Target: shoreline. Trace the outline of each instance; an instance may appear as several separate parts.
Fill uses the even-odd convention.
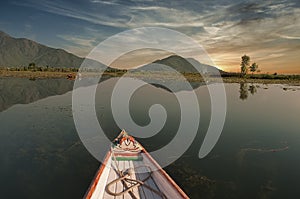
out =
[[[227,77],[223,77],[223,82],[226,83],[242,83],[259,84],[284,84],[294,86],[300,86],[300,80],[296,79],[297,80],[279,79],[255,79],[245,78]]]
[[[76,76],[77,72],[44,72],[38,71],[34,72],[30,71],[0,71],[0,78],[27,78],[31,80],[42,79],[67,79],[74,80]],[[223,81],[225,83],[243,83],[274,84],[284,84],[296,86],[300,86],[300,79],[272,79],[256,78],[226,77],[222,77],[222,79],[215,77],[205,77],[212,82],[219,82]],[[129,76],[135,78],[149,78],[149,77],[153,78],[169,80],[175,79],[173,75],[162,72],[160,73],[151,72],[149,73],[129,73]],[[198,74],[184,74],[184,77],[190,82],[204,82],[204,78]],[[120,77],[125,73],[111,72],[104,72],[102,76],[111,77]],[[91,77],[97,75],[97,73],[90,73]],[[83,74],[83,79],[85,76]]]

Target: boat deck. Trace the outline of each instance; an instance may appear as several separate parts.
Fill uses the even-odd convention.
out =
[[[189,198],[181,189],[170,177],[157,163],[143,147],[131,136],[130,136],[123,130],[116,139],[115,139],[111,148],[108,152],[89,189],[85,197],[87,199],[170,199],[185,199]]]
[[[112,166],[105,166],[99,169],[100,179],[99,177],[98,182],[95,186],[93,193],[90,198],[93,199],[130,199],[134,198],[143,199],[150,199],[181,198],[188,198],[185,194],[168,175],[162,169],[157,167],[157,163],[147,154],[142,153],[143,160],[134,161],[128,160],[115,161],[109,156],[107,160],[107,164]],[[119,177],[117,169],[118,167],[120,171],[124,171],[130,168],[134,169],[135,172],[129,178],[136,179],[142,181],[150,175],[148,167],[150,167],[152,171],[151,177],[144,182],[148,186],[154,190],[149,189],[144,185],[136,187],[132,189],[132,194],[126,193],[122,195],[118,196],[114,196],[109,194],[105,189],[106,185]],[[121,192],[126,189],[122,182],[120,181],[113,184],[110,188],[111,191],[117,193]],[[164,195],[164,196],[155,193],[156,191]],[[130,186],[130,183],[126,182],[128,186]]]

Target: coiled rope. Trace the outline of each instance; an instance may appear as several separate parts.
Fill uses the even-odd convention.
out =
[[[145,178],[143,180],[131,179],[130,176],[134,173],[134,169],[132,168],[128,168],[128,169],[124,171],[120,171],[119,166],[116,160],[113,150],[112,149],[112,154],[116,167],[116,171],[119,176],[120,177],[116,179],[107,184],[105,188],[106,192],[111,195],[115,196],[119,196],[123,195],[127,193],[134,199],[137,199],[133,192],[133,188],[137,188],[140,186],[142,186],[150,190],[160,196],[164,199],[168,199],[167,198],[164,193],[163,194],[160,190],[156,190],[151,187],[145,183],[151,176],[153,172],[149,166],[139,166],[134,168],[139,168],[146,167],[149,171],[149,175]],[[120,192],[112,192],[110,189],[111,185],[112,186],[120,181],[126,189]],[[127,186],[129,182],[130,186]]]

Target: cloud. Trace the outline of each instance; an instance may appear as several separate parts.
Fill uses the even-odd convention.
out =
[[[22,6],[32,7],[46,12],[55,14],[80,20],[95,24],[107,26],[118,27],[126,27],[125,23],[128,22],[128,19],[119,17],[118,18],[114,18],[114,20],[110,17],[105,14],[101,14],[101,12],[90,12],[90,11],[76,5],[69,4],[63,1],[57,2],[53,1],[41,0],[37,2],[24,3],[26,2],[19,3],[15,3]]]
[[[282,35],[278,34],[278,35],[280,38],[289,39],[296,40],[300,40],[300,36],[292,36]]]
[[[116,2],[118,1],[111,1],[97,0],[92,0],[89,2],[97,4],[112,5],[120,5],[120,4]]]
[[[76,37],[72,35],[58,35],[56,36],[66,41],[64,45],[63,46],[64,49],[70,52],[74,53],[79,56],[84,57],[94,48],[93,41],[94,43],[94,40],[89,38],[82,38]]]
[[[76,54],[82,57],[84,57],[88,55],[91,50],[95,47],[102,41],[106,39],[110,36],[110,33],[106,32],[104,32],[101,30],[89,27],[81,27],[80,26],[82,35],[74,34],[57,34],[56,36],[61,39],[64,40],[62,48],[66,49],[68,51]]]
[[[121,28],[132,28],[146,26],[160,26],[173,28],[180,27],[199,27],[203,26],[202,17],[199,13],[181,8],[157,6],[141,6],[134,4],[126,4],[116,1],[108,2],[110,1],[99,1],[97,0],[89,1],[93,4],[98,4],[98,6],[93,7],[92,5],[84,7],[79,7],[76,5],[66,1],[55,1],[41,0],[37,2],[34,1],[15,3],[22,6],[32,7],[47,12],[59,15],[73,18],[95,24]]]
[[[122,68],[128,69],[129,68],[136,68],[138,67],[146,64],[169,56],[173,54],[172,53],[160,50],[154,49],[141,49],[143,50],[132,51],[120,57],[110,64],[111,67]]]
[[[70,35],[56,35],[59,37],[63,39],[72,43],[74,43],[81,47],[93,47],[92,43],[94,42],[94,39],[82,38],[75,37]]]
[[[231,0],[221,1],[216,0],[187,2],[179,1],[123,1],[115,0],[111,1],[91,0],[83,5],[75,4],[71,1],[56,1],[42,0],[40,1],[29,1],[20,4],[58,15],[80,20],[86,23],[86,28],[96,25],[95,29],[106,31],[110,29],[110,34],[103,34],[106,36],[128,29],[140,27],[156,26],[170,28],[182,32],[195,39],[211,53],[215,63],[226,64],[224,63],[233,64],[230,60],[235,57],[239,59],[240,55],[244,53],[250,53],[259,60],[264,56],[280,56],[273,51],[284,48],[299,52],[299,48],[300,10],[298,1],[294,0],[262,1],[253,0],[243,1],[235,1]],[[60,35],[60,37],[67,41],[69,46],[68,49],[77,53],[85,54],[106,37],[101,37],[94,32],[86,30],[82,33],[84,36],[74,36],[68,34]],[[185,45],[176,41],[173,45]],[[265,49],[264,53],[260,49]],[[233,62],[238,64],[239,61]],[[129,42],[131,38],[127,38]]]

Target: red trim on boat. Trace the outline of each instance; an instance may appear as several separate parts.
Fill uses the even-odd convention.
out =
[[[103,163],[102,164],[94,178],[87,192],[84,197],[86,199],[90,199],[92,196],[95,190],[99,180],[103,172],[110,157],[111,151],[110,149],[107,153]]]
[[[170,182],[182,197],[186,199],[190,199],[189,198],[185,193],[174,181],[160,166],[150,155],[145,149],[144,147],[142,150],[152,162],[158,169],[159,172]]]

